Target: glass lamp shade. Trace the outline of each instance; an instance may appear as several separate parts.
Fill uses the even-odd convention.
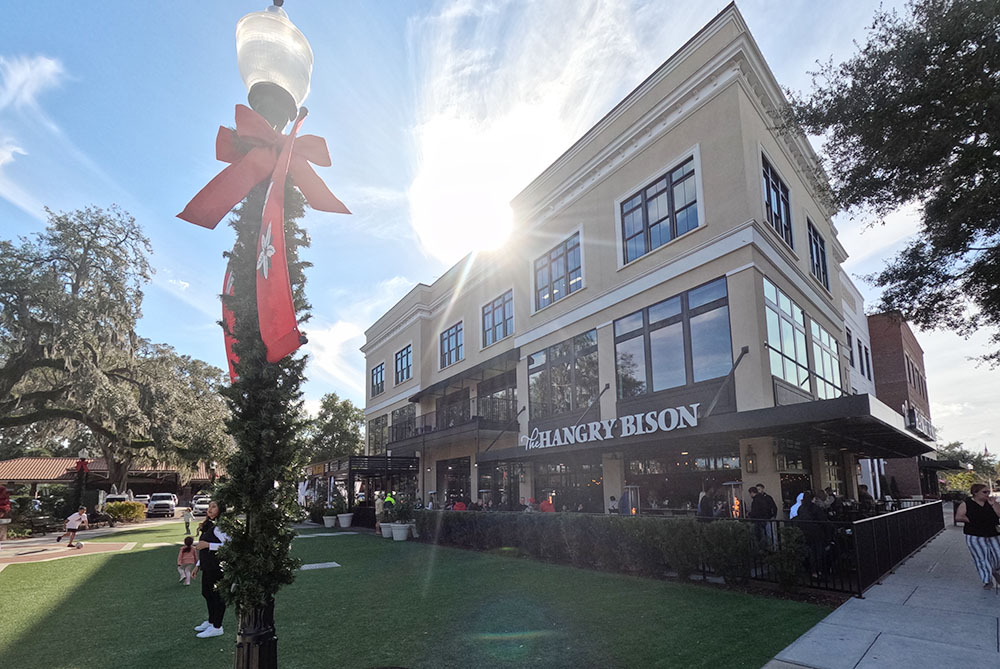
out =
[[[237,60],[241,76],[248,90],[250,105],[276,126],[282,127],[297,114],[298,108],[308,95],[313,61],[313,52],[305,37],[290,20],[282,8],[272,5],[263,11],[251,13],[239,20],[236,27]]]

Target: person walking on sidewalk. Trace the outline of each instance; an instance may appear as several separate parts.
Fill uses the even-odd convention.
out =
[[[955,514],[955,521],[964,523],[964,535],[974,563],[982,581],[984,589],[992,588],[994,579],[1000,586],[1000,533],[997,528],[1000,518],[1000,505],[990,497],[987,485],[978,483],[970,487],[970,497],[960,504]]]
[[[183,519],[185,526],[185,534],[189,536],[191,535],[190,524],[193,520],[193,516],[191,508],[187,508],[183,515]]]

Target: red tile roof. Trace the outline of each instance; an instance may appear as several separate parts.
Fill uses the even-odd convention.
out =
[[[70,457],[24,457],[0,461],[0,482],[15,481],[69,481],[73,479],[78,458]],[[166,473],[176,473],[178,468],[162,464],[151,466],[133,467],[129,472],[133,474]],[[90,472],[98,474],[106,474],[108,468],[103,458],[87,460]],[[198,469],[191,475],[193,480],[209,480],[210,476],[209,468],[205,462],[198,462]],[[216,464],[216,476],[225,475],[224,465]]]

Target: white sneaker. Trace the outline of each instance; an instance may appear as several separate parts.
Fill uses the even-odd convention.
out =
[[[211,623],[207,620],[206,620],[194,628],[195,631],[201,632],[205,630],[210,627],[211,627]]]
[[[219,636],[223,635],[224,631],[222,627],[216,627],[209,625],[205,630],[197,634],[196,637],[201,638],[207,638]]]

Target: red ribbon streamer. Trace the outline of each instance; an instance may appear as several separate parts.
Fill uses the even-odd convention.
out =
[[[256,282],[258,315],[261,338],[267,349],[267,361],[274,363],[296,350],[305,341],[298,330],[287,264],[284,228],[284,204],[285,182],[295,144],[295,136],[305,118],[304,109],[296,120],[278,159],[264,207],[257,248]]]
[[[288,172],[310,206],[315,209],[335,213],[351,213],[344,204],[333,195],[309,163],[324,166],[332,165],[324,138],[308,134],[293,142],[291,134],[286,136],[273,129],[263,117],[244,105],[236,105],[236,130],[220,126],[216,142],[217,160],[232,163],[210,181],[187,205],[178,218],[211,229],[245,197],[253,187],[275,174],[280,152],[294,142],[295,148],[287,167]]]

